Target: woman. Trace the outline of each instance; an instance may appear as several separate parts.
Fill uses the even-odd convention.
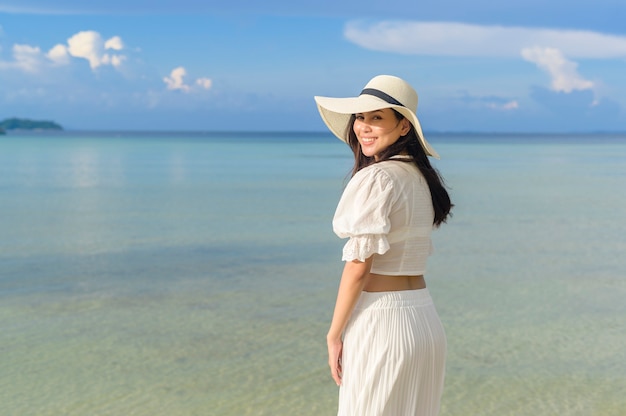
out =
[[[344,98],[315,97],[321,117],[332,132],[351,147],[355,160],[353,175],[340,200],[333,221],[333,229],[340,238],[350,238],[342,250],[345,264],[340,283],[334,312],[327,338],[331,376],[340,387],[338,415],[348,416],[393,415],[438,415],[445,371],[446,337],[424,280],[426,261],[432,250],[431,230],[446,221],[453,205],[438,173],[430,164],[427,156],[440,157],[424,138],[416,113],[418,95],[409,84],[397,77],[382,75],[372,79],[358,97]]]

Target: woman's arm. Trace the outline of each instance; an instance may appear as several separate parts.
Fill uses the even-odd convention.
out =
[[[341,279],[331,325],[327,337],[329,360],[329,365],[331,370],[331,374],[337,385],[341,384],[342,369],[341,364],[342,349],[343,345],[342,340],[342,334],[345,328],[360,295],[367,281],[370,271],[373,257],[369,257],[364,262],[354,261],[346,262]]]

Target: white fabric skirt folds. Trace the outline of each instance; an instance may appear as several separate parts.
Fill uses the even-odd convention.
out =
[[[445,374],[446,338],[444,330],[428,290],[416,290],[385,292],[366,292],[362,293],[344,333],[344,339],[342,360],[343,376],[339,396],[338,416],[436,416],[439,412]]]

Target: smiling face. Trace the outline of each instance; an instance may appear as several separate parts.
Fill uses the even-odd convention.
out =
[[[400,136],[406,135],[410,129],[410,122],[405,118],[399,120],[394,111],[389,108],[356,114],[353,126],[353,130],[357,138],[361,148],[362,153],[366,156],[373,157],[377,160],[378,155],[398,140]]]

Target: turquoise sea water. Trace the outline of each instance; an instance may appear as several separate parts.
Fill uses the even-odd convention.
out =
[[[0,136],[0,415],[333,415],[338,392],[327,371],[325,339],[341,268],[341,242],[332,233],[330,222],[352,161],[347,147],[327,134],[213,133],[71,133]],[[455,204],[454,217],[435,234],[427,281],[448,334],[449,352],[442,415],[626,415],[626,163],[626,135],[508,135],[435,135],[430,138],[443,159],[435,162],[446,178]]]

